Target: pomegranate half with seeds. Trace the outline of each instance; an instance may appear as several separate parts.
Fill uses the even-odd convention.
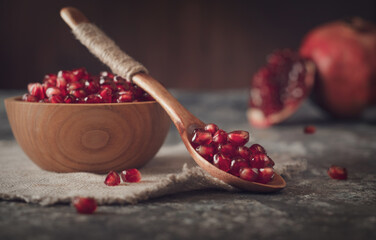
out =
[[[247,181],[263,183],[264,184],[270,182],[274,176],[274,169],[273,171],[274,162],[267,154],[264,148],[258,144],[254,144],[249,147],[245,146],[249,140],[249,134],[247,131],[239,130],[228,133],[221,129],[216,125],[212,123],[207,125],[202,129],[195,129],[191,141],[192,146],[196,149],[197,153],[219,169]]]

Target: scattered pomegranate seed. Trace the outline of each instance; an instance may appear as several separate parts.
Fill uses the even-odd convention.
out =
[[[259,172],[258,169],[254,168],[250,168],[246,167],[247,168],[242,168],[239,173],[240,178],[241,178],[248,181],[255,181],[258,177]]]
[[[39,83],[32,83],[28,84],[28,90],[30,94],[38,98],[39,99],[44,99],[46,97],[43,85]]]
[[[78,98],[85,98],[87,95],[86,91],[84,89],[80,88],[79,89],[75,89],[70,91],[69,93],[75,97]]]
[[[331,178],[341,180],[346,180],[347,178],[347,169],[345,168],[333,165],[328,169],[328,174]]]
[[[118,93],[117,102],[119,103],[130,102],[134,101],[134,96],[133,92],[129,91],[123,91]]]
[[[66,85],[68,86],[66,88],[68,92],[73,91],[71,90],[76,90],[84,87],[85,85],[85,84],[79,81],[75,82],[72,82]]]
[[[210,144],[212,141],[212,134],[208,131],[200,129],[199,129],[195,131],[193,136],[192,138],[192,142],[197,144],[204,145]]]
[[[260,145],[258,144],[253,144],[249,149],[252,155],[254,155],[260,153],[266,153],[265,149]]]
[[[97,207],[97,204],[94,198],[76,197],[75,197],[72,202],[78,213],[83,214],[90,214],[94,213]]]
[[[125,182],[130,182],[134,183],[135,182],[139,182],[141,179],[141,173],[136,169],[126,169],[128,170],[123,170],[121,173],[121,177],[124,183]]]
[[[228,134],[228,141],[232,143],[233,145],[238,146],[242,146],[248,142],[249,140],[249,133],[246,131],[234,131],[229,133]]]
[[[239,177],[240,175],[240,169],[245,168],[249,168],[250,166],[249,162],[242,158],[239,157],[234,159],[231,162],[230,172],[231,174]]]
[[[85,89],[88,93],[92,93],[93,94],[98,92],[100,88],[100,86],[98,82],[93,80],[88,80],[86,81],[85,82]]]
[[[48,101],[51,103],[64,103],[64,100],[62,96],[60,95],[51,95],[53,96],[49,97]]]
[[[207,124],[204,129],[209,132],[213,135],[217,132],[218,128],[219,127],[215,124],[211,123],[209,124]]]
[[[309,126],[305,126],[304,129],[304,133],[307,134],[313,134],[317,131],[316,130],[315,126],[311,125],[307,125]]]
[[[89,95],[84,99],[85,103],[101,103],[102,101],[102,99],[100,95],[96,94],[92,94],[90,95]]]
[[[213,136],[213,142],[217,143],[218,144],[223,144],[227,142],[227,133],[223,130],[219,129],[221,130],[216,131],[214,135]]]
[[[104,183],[109,186],[116,186],[120,184],[120,177],[118,173],[114,171],[110,171],[106,177]]]
[[[64,97],[64,102],[67,103],[75,103],[76,102],[76,98],[73,96],[69,94],[68,95]]]
[[[62,90],[59,88],[55,87],[51,87],[47,89],[46,90],[46,95],[48,98],[55,95],[58,95],[62,96],[63,94]]]
[[[266,184],[272,180],[274,176],[274,172],[273,168],[269,167],[265,167],[267,168],[260,168],[259,171],[258,177],[256,181],[260,183]]]
[[[213,160],[213,164],[218,168],[226,172],[228,172],[230,170],[231,160],[227,157],[219,153],[218,153],[214,155]]]

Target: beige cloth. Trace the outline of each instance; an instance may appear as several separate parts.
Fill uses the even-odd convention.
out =
[[[136,203],[140,201],[180,192],[203,189],[221,189],[229,191],[238,191],[235,188],[221,181],[210,176],[194,163],[185,148],[183,144],[171,146],[163,146],[155,158],[144,167],[140,169],[142,176],[141,182],[128,184],[122,183],[118,186],[110,187],[104,184],[105,175],[101,175],[88,173],[57,173],[44,171],[31,162],[23,152],[15,141],[0,141],[0,199],[15,200],[23,200],[27,202],[36,203],[43,205],[49,205],[59,203],[69,203],[74,196],[88,196],[93,197],[97,200],[98,204],[117,204]],[[290,154],[284,155],[279,154],[277,159],[275,155],[276,163],[276,171],[287,177],[306,169],[306,161]]]

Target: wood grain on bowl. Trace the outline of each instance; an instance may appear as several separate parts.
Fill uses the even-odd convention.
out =
[[[14,136],[23,150],[33,162],[43,169],[58,172],[72,172],[81,171],[99,173],[105,173],[111,170],[119,171],[129,168],[139,168],[148,162],[157,152],[163,143],[169,129],[170,121],[168,116],[158,103],[153,101],[149,102],[106,104],[59,104],[22,102],[18,96],[4,100],[8,117]]]

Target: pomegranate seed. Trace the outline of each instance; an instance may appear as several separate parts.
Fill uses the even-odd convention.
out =
[[[72,70],[72,75],[74,76],[72,80],[73,81],[78,81],[82,79],[87,80],[89,77],[89,75],[85,68],[80,68]]]
[[[118,173],[114,171],[110,171],[107,175],[105,179],[104,183],[109,186],[116,186],[120,184],[120,177]]]
[[[209,132],[213,135],[217,132],[219,128],[218,127],[216,124],[210,123],[211,124],[207,124],[204,129]]]
[[[244,179],[245,180],[253,182],[254,181],[258,178],[259,173],[258,169],[254,168],[250,168],[246,167],[241,169],[239,174],[240,178]]]
[[[75,97],[78,98],[85,98],[87,95],[86,91],[84,89],[80,88],[81,89],[75,89],[70,91],[69,93]]]
[[[231,165],[230,170],[229,172],[233,175],[238,176],[240,175],[240,169],[244,168],[248,168],[250,167],[249,162],[242,158],[238,157],[231,161]]]
[[[193,137],[192,138],[192,142],[196,144],[202,145],[206,145],[211,143],[212,141],[212,136],[210,132],[201,129],[197,129],[194,133]]]
[[[233,145],[238,146],[242,146],[248,142],[249,138],[249,133],[247,131],[243,131],[239,130],[238,131],[234,131],[229,133],[228,134],[227,140],[233,144]]]
[[[100,87],[99,83],[96,81],[92,80],[89,80],[85,81],[85,90],[89,93],[97,93],[99,91]]]
[[[85,98],[77,98],[75,99],[75,103],[76,103],[80,104],[85,103]]]
[[[70,91],[79,89],[84,87],[84,83],[83,83],[79,81],[75,82],[72,82],[68,84],[67,85],[66,90],[70,92]]]
[[[76,197],[75,197],[72,202],[78,213],[85,214],[93,214],[97,207],[97,204],[94,198]]]
[[[245,159],[249,159],[249,158],[251,155],[251,153],[248,147],[244,146],[239,146],[237,149],[237,154],[243,158]]]
[[[139,182],[141,179],[141,173],[136,169],[126,169],[128,170],[123,170],[121,173],[121,177],[124,183],[125,182],[130,182],[134,183],[135,182]]]
[[[101,78],[100,84],[100,88],[103,89],[107,89],[105,88],[111,89],[114,93],[117,89],[117,86],[116,85],[112,80],[108,80],[102,81],[102,80]]]
[[[250,160],[250,165],[254,168],[259,168],[270,167],[274,166],[274,161],[268,156],[264,153],[260,153],[253,155],[253,156]]]
[[[211,144],[207,145],[201,145],[196,148],[196,151],[203,157],[209,161],[211,161],[213,156],[216,152],[215,146]]]
[[[60,95],[54,95],[50,97],[48,98],[50,99],[48,99],[50,103],[64,103],[64,100],[62,96]]]
[[[111,89],[107,88],[104,89],[99,92],[101,93],[99,93],[103,100],[103,102],[109,103],[112,102],[113,92]]]
[[[38,102],[39,100],[37,97],[29,94],[25,94],[22,96],[22,100],[28,102]]]
[[[92,94],[90,95],[89,95],[84,99],[85,103],[101,103],[102,101],[102,99],[100,95],[96,94]]]
[[[273,168],[269,167],[265,167],[267,168],[260,168],[259,171],[258,177],[256,181],[260,183],[266,184],[267,183],[271,181],[274,176],[274,173]]]
[[[67,85],[67,80],[65,78],[59,77],[58,77],[56,81],[56,87],[60,88],[61,89],[65,89]]]
[[[250,147],[249,148],[249,149],[252,155],[254,155],[260,153],[266,153],[265,149],[260,145],[258,144],[254,144]]]
[[[117,101],[118,103],[131,102],[134,100],[134,96],[133,92],[129,91],[122,91],[124,92],[119,92],[118,94]]]
[[[43,84],[47,90],[48,87],[50,87],[56,86],[57,75],[55,74],[49,74],[45,75],[45,76],[43,80]]]
[[[76,98],[73,96],[69,94],[68,95],[64,97],[64,102],[67,103],[75,103],[76,102]]]
[[[78,79],[73,74],[71,71],[63,70],[62,70],[58,72],[57,76],[58,78],[62,78],[66,80],[66,83],[69,83],[73,81],[77,81]]]
[[[313,134],[317,131],[316,130],[315,126],[311,125],[307,125],[309,126],[304,127],[304,133],[307,134]]]
[[[28,84],[28,90],[30,94],[38,98],[39,99],[44,99],[46,97],[45,94],[44,88],[42,84],[38,83],[32,83]]]
[[[39,100],[39,103],[49,103],[49,99],[48,98],[44,98],[44,99]]]
[[[345,168],[333,165],[328,169],[328,174],[331,178],[341,180],[346,180],[347,178],[347,169]]]
[[[236,155],[236,150],[235,146],[231,145],[233,144],[227,143],[226,144],[222,144],[218,145],[218,152],[219,152],[224,155],[230,157],[232,157]]]
[[[46,91],[46,96],[49,98],[53,96],[59,95],[60,96],[64,95],[63,94],[63,92],[60,88],[56,87],[49,87],[51,88],[47,88]]]
[[[224,131],[220,129],[221,130],[216,131],[213,136],[213,142],[217,143],[218,144],[223,144],[227,142],[227,133]]]
[[[116,84],[117,90],[118,91],[120,92],[125,91],[129,91],[130,89],[129,85],[125,84]]]
[[[136,99],[141,99],[143,96],[144,92],[142,88],[138,87],[138,86],[133,84],[133,86],[131,90],[133,91],[135,98]]]
[[[231,160],[227,157],[219,153],[218,153],[213,156],[213,164],[218,168],[226,172],[228,172],[230,170]]]

